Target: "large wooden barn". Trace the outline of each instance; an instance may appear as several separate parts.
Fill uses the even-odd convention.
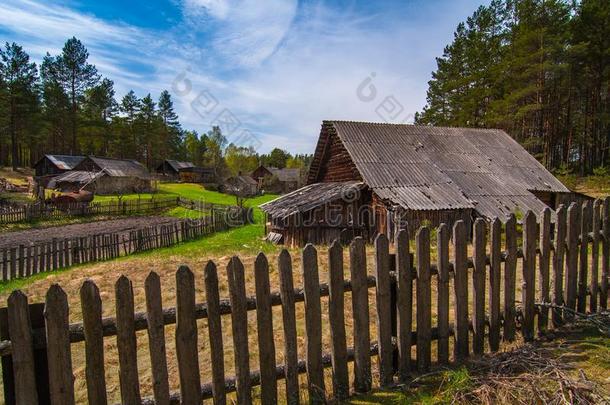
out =
[[[547,206],[554,208],[561,195],[570,191],[520,145],[503,131],[494,129],[449,128],[395,124],[340,121],[324,121],[309,172],[306,186],[261,206],[267,217],[267,228],[271,239],[295,246],[310,242],[319,244],[328,243],[337,238],[349,239],[355,236],[362,236],[370,240],[381,232],[391,237],[400,228],[407,227],[412,232],[423,224],[436,226],[440,223],[452,224],[461,219],[470,224],[477,217],[506,219],[510,213],[530,210],[539,213]]]

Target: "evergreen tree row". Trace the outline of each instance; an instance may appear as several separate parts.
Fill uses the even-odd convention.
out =
[[[132,90],[117,102],[113,82],[100,76],[95,66],[88,62],[89,54],[84,45],[76,38],[71,38],[65,43],[61,54],[53,56],[47,53],[39,69],[20,45],[7,43],[0,50],[0,165],[25,166],[33,163],[44,154],[85,154],[136,159],[150,167],[167,158],[185,158],[187,153],[184,142],[184,133],[174,109],[170,93],[164,90],[156,100],[149,94],[140,99]]]
[[[149,94],[139,99],[132,90],[116,102],[113,81],[101,77],[94,66],[88,62],[89,52],[77,38],[70,38],[59,56],[46,55],[39,69],[20,45],[7,43],[0,50],[0,167],[10,165],[15,168],[32,164],[44,154],[82,154],[135,159],[143,163],[151,169],[165,159],[188,160],[199,166],[214,167],[220,176],[250,172],[260,164],[282,168],[287,167],[307,169],[312,155],[292,155],[277,147],[268,154],[259,154],[252,148],[230,144],[218,126],[203,134],[183,129],[180,124],[169,91],[163,91],[156,100]]]
[[[492,127],[504,129],[531,152],[548,168],[570,170],[582,175],[610,163],[610,1],[606,0],[493,0],[489,6],[482,6],[465,22],[458,25],[453,42],[446,47],[442,56],[437,59],[437,68],[430,79],[425,109],[416,115],[416,124],[447,126]]]

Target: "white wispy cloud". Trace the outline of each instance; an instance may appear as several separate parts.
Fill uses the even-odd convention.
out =
[[[119,97],[132,88],[141,96],[149,92],[155,96],[165,88],[173,92],[176,108],[184,127],[206,132],[220,110],[229,110],[240,123],[239,131],[246,129],[258,136],[264,151],[277,146],[299,153],[312,153],[322,119],[382,120],[380,104],[391,96],[400,106],[401,112],[390,120],[402,121],[421,108],[425,100],[426,82],[434,65],[434,57],[441,53],[444,44],[450,41],[454,26],[473,10],[476,0],[447,1],[441,13],[431,2],[422,2],[405,10],[399,4],[394,9],[363,12],[353,7],[332,7],[322,1],[298,4],[297,0],[179,0],[183,13],[183,24],[164,32],[139,28],[119,22],[105,20],[69,8],[32,0],[5,0],[0,5],[0,31],[9,33],[7,40],[21,43],[35,59],[40,60],[46,51],[57,55],[67,38],[75,35],[89,48],[91,60],[102,74],[113,79]],[[202,92],[212,95],[219,105],[211,114],[202,114],[193,102]],[[358,86],[368,77],[377,93],[373,100],[363,101],[357,94]],[[187,79],[191,87],[189,92],[171,90],[177,78]]]

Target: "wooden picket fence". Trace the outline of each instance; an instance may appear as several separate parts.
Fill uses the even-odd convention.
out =
[[[303,285],[295,289],[290,254],[285,249],[278,257],[279,291],[271,291],[268,259],[260,253],[254,263],[255,297],[246,297],[244,265],[234,256],[225,270],[229,288],[229,299],[220,299],[218,267],[210,260],[203,271],[206,302],[196,303],[195,274],[185,265],[176,271],[176,307],[162,308],[160,277],[152,271],[145,282],[147,312],[135,314],[132,282],[123,275],[115,284],[116,317],[102,319],[102,301],[97,286],[88,279],[80,290],[83,322],[69,324],[67,295],[58,284],[51,287],[46,296],[43,324],[32,326],[27,295],[15,290],[8,299],[7,332],[0,321],[0,356],[12,359],[12,367],[4,369],[6,403],[28,404],[50,399],[53,404],[74,404],[73,368],[70,344],[85,341],[86,383],[89,404],[106,404],[108,399],[104,368],[104,338],[115,335],[118,352],[121,402],[125,404],[200,404],[202,399],[213,398],[216,404],[226,404],[228,393],[235,392],[238,404],[278,402],[278,380],[285,380],[286,403],[295,404],[301,399],[298,374],[306,373],[309,402],[322,403],[331,396],[340,400],[372,389],[374,371],[382,388],[427,372],[432,366],[458,363],[472,355],[482,355],[487,345],[492,352],[498,350],[502,341],[513,341],[519,332],[526,341],[571,319],[573,310],[593,312],[607,308],[610,255],[610,201],[558,209],[553,228],[548,208],[537,217],[529,211],[522,220],[521,233],[514,215],[504,225],[499,221],[476,220],[470,241],[465,224],[459,220],[451,230],[444,224],[437,229],[436,260],[431,262],[431,230],[424,226],[415,235],[415,255],[411,255],[408,230],[397,233],[392,251],[386,235],[376,237],[374,264],[369,271],[364,240],[358,237],[348,245],[350,280],[344,280],[344,248],[336,241],[328,250],[328,283],[320,282],[316,247],[308,244],[302,251],[301,270]],[[148,330],[152,379],[152,398],[142,398],[138,365],[136,331]],[[179,392],[170,392],[164,326],[175,324],[175,343],[180,383]],[[221,317],[230,317],[236,376],[226,376]],[[251,370],[248,340],[248,311],[255,311],[258,342],[258,371]],[[202,383],[198,355],[198,339],[205,339],[210,348],[211,381]],[[272,324],[282,322],[283,345],[276,348]],[[304,330],[305,358],[298,359],[297,330]],[[297,328],[296,303],[304,302],[305,326]],[[352,317],[353,347],[347,347],[346,316]],[[375,290],[375,316],[369,315],[369,289]],[[322,297],[328,297],[328,323],[322,323]],[[323,332],[330,330],[330,347],[323,346]],[[276,364],[276,350],[283,350],[284,363]],[[516,303],[517,281],[522,282],[520,304]],[[324,368],[333,368],[330,384],[324,377]],[[281,318],[273,317],[273,306],[281,306]],[[253,398],[253,386],[260,386],[260,398]],[[46,352],[45,361],[35,361],[38,352]],[[378,356],[376,371],[372,369],[371,356]],[[371,342],[372,327],[376,328],[377,341]],[[437,341],[434,364],[431,342]],[[206,318],[204,330],[195,321]],[[469,306],[469,291],[471,284],[473,302]],[[348,362],[353,362],[353,371],[349,371]],[[472,242],[472,256],[467,255]]]
[[[0,281],[5,281],[32,276],[39,273],[53,271],[75,265],[112,259],[148,250],[172,246],[179,243],[200,238],[210,234],[244,224],[246,219],[245,212],[234,206],[235,213],[230,213],[225,209],[221,210],[217,209],[207,215],[197,219],[182,220],[169,223],[132,230],[127,233],[123,232],[98,234],[80,237],[64,238],[58,238],[44,243],[23,245],[0,249]]]
[[[4,224],[22,222],[29,222],[37,220],[63,219],[67,218],[89,216],[116,216],[156,212],[176,207],[180,205],[180,198],[170,198],[132,199],[118,201],[120,200],[113,200],[97,202],[79,202],[69,203],[47,204],[36,203],[7,207],[0,211],[0,224]]]

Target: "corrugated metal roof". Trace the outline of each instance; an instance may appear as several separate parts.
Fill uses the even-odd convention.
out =
[[[48,188],[53,189],[56,187],[58,183],[66,183],[85,184],[93,181],[105,175],[106,175],[105,171],[96,172],[82,171],[70,171],[54,177],[50,180],[48,184]]]
[[[176,171],[180,171],[181,169],[192,168],[196,166],[191,162],[180,161],[174,160],[169,160],[169,159],[165,161]]]
[[[89,156],[78,165],[77,169],[88,171],[96,170],[94,167],[89,167],[90,165],[88,161],[92,162],[98,167],[105,170],[107,174],[113,177],[134,177],[146,179],[150,178],[149,172],[142,164],[135,160],[106,158]]]
[[[270,214],[275,218],[285,218],[294,214],[307,212],[322,205],[335,201],[341,198],[346,198],[353,199],[354,195],[364,188],[363,182],[350,181],[352,182],[331,182],[311,184],[266,203],[259,206],[262,210]]]
[[[54,155],[48,154],[44,156],[51,161],[56,167],[62,170],[71,170],[82,161],[86,157],[75,155]]]
[[[332,126],[350,155],[367,186],[371,187],[381,198],[387,199],[408,209],[427,209],[474,208],[485,216],[504,216],[504,211],[516,209],[540,211],[545,205],[529,191],[569,192],[570,191],[521,146],[503,131],[494,129],[448,128],[395,124],[342,121],[325,121],[324,125]]]
[[[374,189],[375,193],[383,200],[387,200],[392,203],[415,210],[435,210],[458,209],[466,209],[474,207],[470,200],[463,195],[458,188],[451,184],[433,184],[435,185],[420,186],[382,187]]]

